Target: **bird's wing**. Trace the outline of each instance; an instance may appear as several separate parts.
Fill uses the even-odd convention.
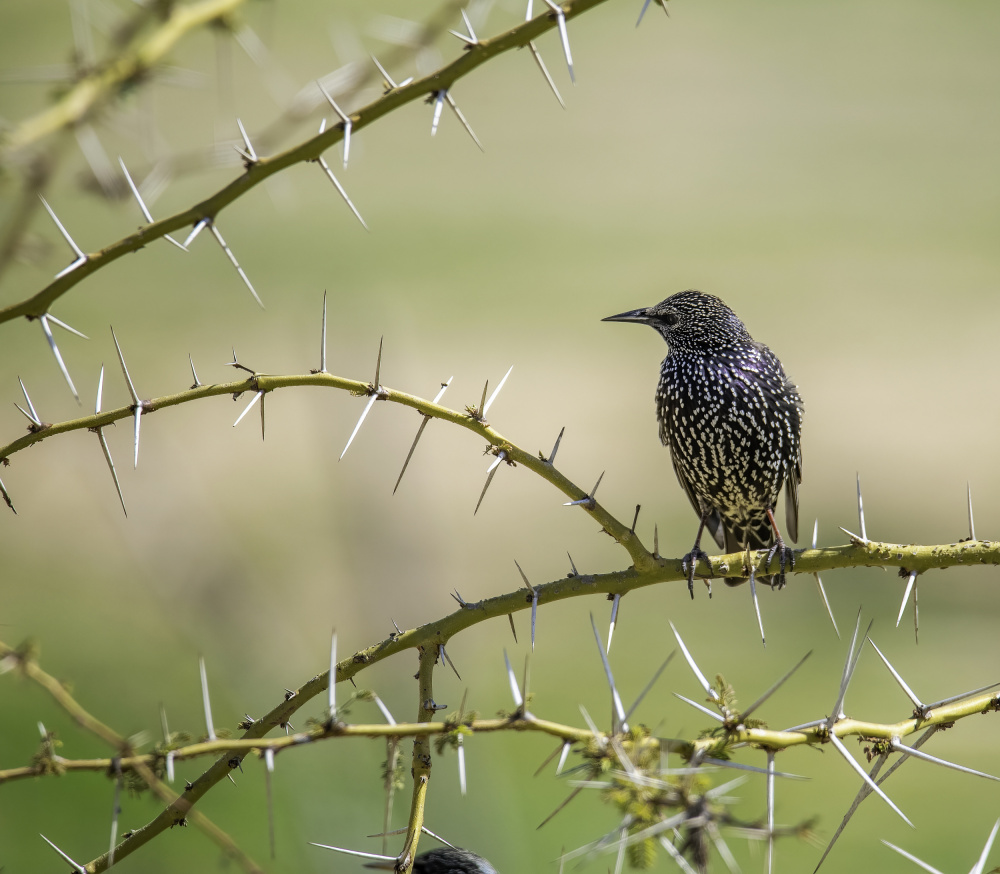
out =
[[[795,400],[793,414],[795,419],[794,432],[796,436],[795,455],[794,463],[786,480],[785,489],[786,531],[793,543],[798,541],[798,523],[799,511],[798,488],[802,478],[801,422],[804,409],[801,399],[795,386],[786,376],[786,385],[790,388]]]
[[[786,533],[792,542],[798,542],[798,523],[799,511],[798,486],[801,482],[801,451],[799,451],[795,465],[786,480],[785,489]]]
[[[691,486],[678,466],[675,459],[675,452],[672,443],[668,442],[673,466],[675,474],[697,515],[700,520],[703,511],[695,495]],[[725,534],[721,516],[717,510],[713,510],[706,519],[705,528],[712,536],[720,550],[725,549]]]

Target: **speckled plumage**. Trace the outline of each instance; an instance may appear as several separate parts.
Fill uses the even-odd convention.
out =
[[[670,449],[674,470],[691,503],[720,548],[727,552],[770,547],[776,540],[767,513],[773,510],[784,486],[786,498],[786,533],[794,542],[798,535],[798,486],[801,481],[801,426],[803,407],[797,388],[787,377],[780,361],[768,347],[753,340],[741,321],[721,299],[691,289],[674,295],[652,307],[612,316],[607,320],[640,322],[654,327],[668,343],[669,353],[662,362],[656,394],[656,411],[661,441]]]
[[[498,874],[495,868],[485,859],[468,850],[449,846],[436,848],[420,854],[414,860],[412,874]],[[395,861],[385,861],[364,864],[366,868],[373,868],[385,870],[395,870]]]
[[[413,870],[414,874],[498,874],[492,865],[485,859],[467,850],[448,847],[440,847],[417,856],[414,862]]]

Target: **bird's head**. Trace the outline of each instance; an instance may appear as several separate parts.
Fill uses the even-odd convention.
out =
[[[602,320],[648,324],[660,333],[672,349],[696,349],[700,350],[724,348],[753,341],[744,325],[731,309],[719,298],[692,289],[675,294],[652,307],[634,310],[607,317]]]

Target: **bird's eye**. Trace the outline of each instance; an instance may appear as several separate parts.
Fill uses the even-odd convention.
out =
[[[680,316],[675,312],[667,312],[663,318],[664,324],[668,327],[674,327],[680,322]]]

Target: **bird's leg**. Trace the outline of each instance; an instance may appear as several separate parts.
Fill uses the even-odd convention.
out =
[[[765,568],[769,567],[770,562],[776,553],[778,554],[780,571],[777,577],[777,586],[780,591],[785,585],[785,577],[786,561],[794,570],[795,560],[794,550],[787,547],[782,538],[774,517],[772,509],[768,508],[766,513],[775,536],[775,544],[768,550],[765,564]]]
[[[699,559],[703,558],[708,562],[709,556],[700,547],[700,541],[705,527],[707,523],[707,515],[703,513],[700,518],[700,522],[694,545],[691,551],[682,558],[682,569],[688,574],[688,582],[689,592],[692,600],[694,599],[693,586],[696,565]]]

